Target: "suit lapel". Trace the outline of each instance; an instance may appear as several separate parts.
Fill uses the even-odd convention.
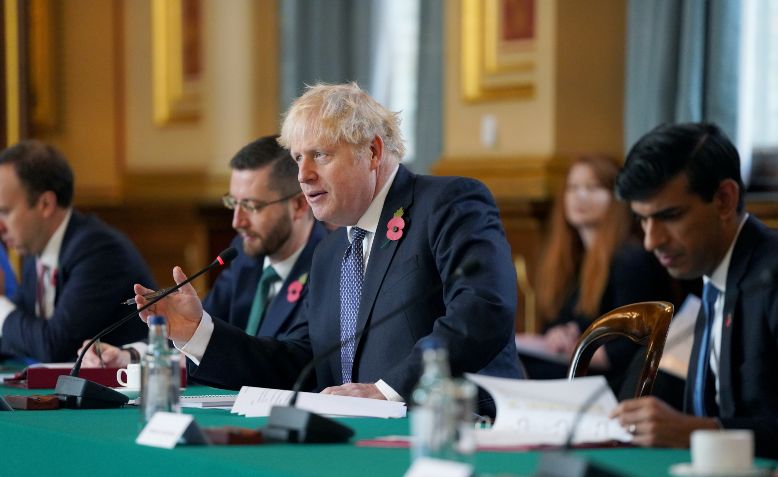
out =
[[[326,233],[322,225],[315,221],[311,231],[311,235],[278,293],[271,302],[258,330],[258,335],[275,337],[286,323],[294,316],[296,308],[300,305],[307,290],[307,281],[310,270],[313,255],[316,247]],[[289,286],[298,281],[302,282],[302,289],[299,295],[289,294]]]
[[[719,379],[720,383],[719,390],[720,397],[719,401],[720,415],[734,415],[734,398],[732,392],[732,354],[733,330],[738,329],[743,325],[738,320],[744,318],[735,312],[738,308],[742,293],[741,284],[746,275],[753,250],[755,246],[757,231],[757,224],[749,217],[743,227],[738,238],[733,251],[727,276],[727,284],[721,334],[721,344],[719,360]]]
[[[314,247],[309,241],[287,277],[278,293],[270,303],[258,331],[258,335],[274,337],[294,313],[298,305],[300,304],[307,289],[307,281],[310,265],[310,256],[313,252]],[[290,294],[289,289],[290,285],[300,280],[302,287],[299,295]]]
[[[59,292],[62,288],[63,284],[67,282],[69,275],[69,269],[68,265],[71,252],[69,246],[71,244],[73,235],[77,229],[82,227],[82,223],[86,221],[86,217],[75,210],[73,210],[69,221],[65,230],[58,258],[58,263],[56,273],[57,274],[55,290],[54,309],[56,309],[59,298]]]
[[[413,226],[408,219],[408,210],[411,206],[413,201],[413,185],[415,177],[401,164],[385,201],[381,216],[372,244],[365,276],[356,329],[358,334],[364,330],[372,311],[383,281],[395,255],[397,248],[402,241],[402,237],[397,240],[389,240],[386,235],[388,222],[399,208],[403,208],[405,212],[403,216],[406,223],[404,230],[405,234]],[[358,355],[361,339],[356,342],[355,350]]]
[[[279,292],[272,300],[261,322],[258,332],[258,336],[275,336],[283,325],[293,312],[299,302],[299,298],[295,301],[289,301],[288,288],[290,284],[300,279],[300,274],[294,270],[298,267],[296,265],[292,272],[287,278]]]

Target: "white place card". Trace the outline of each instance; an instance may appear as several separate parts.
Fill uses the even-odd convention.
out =
[[[471,465],[459,462],[430,458],[417,458],[413,463],[403,477],[470,477],[473,473],[473,468]]]
[[[207,444],[207,440],[198,427],[192,415],[164,412],[157,412],[152,417],[140,433],[136,440],[136,444],[170,449],[174,448],[180,441],[189,444]]]

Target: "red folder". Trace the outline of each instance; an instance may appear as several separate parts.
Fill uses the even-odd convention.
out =
[[[37,367],[29,367],[4,380],[4,385],[32,389],[51,389],[55,388],[57,380],[60,375],[68,375],[70,372],[70,368],[59,367],[53,368],[42,366]],[[120,386],[116,379],[116,375],[119,368],[81,368],[79,375],[81,377],[109,387],[116,387]]]
[[[57,380],[60,375],[67,375],[71,372],[71,367],[56,367],[36,366],[34,367],[29,367],[4,380],[4,385],[31,389],[52,389],[56,387]],[[108,387],[121,387],[116,378],[117,372],[120,368],[80,368],[79,376],[86,379]],[[185,367],[181,367],[181,388],[186,387],[186,379],[187,373]]]

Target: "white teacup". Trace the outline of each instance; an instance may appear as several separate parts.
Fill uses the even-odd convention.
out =
[[[729,472],[735,474],[749,471],[753,469],[754,450],[754,438],[752,430],[697,430],[691,434],[691,447],[692,469],[699,474],[721,474]]]
[[[141,365],[138,363],[128,364],[127,368],[124,368],[117,370],[116,377],[117,381],[121,386],[133,389],[136,389],[140,387],[141,375]]]

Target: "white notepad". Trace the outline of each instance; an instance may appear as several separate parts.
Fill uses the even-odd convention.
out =
[[[224,395],[206,395],[184,396],[180,398],[181,407],[202,408],[221,408],[230,409],[233,405],[237,397],[237,394],[226,394]]]

